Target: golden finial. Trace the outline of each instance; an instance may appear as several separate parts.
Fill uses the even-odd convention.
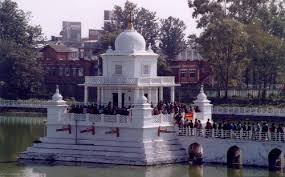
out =
[[[129,15],[128,26],[128,30],[133,30],[134,29],[133,22],[133,16],[131,11]]]

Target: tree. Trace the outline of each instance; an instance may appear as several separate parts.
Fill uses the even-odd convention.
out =
[[[107,38],[112,39],[109,41],[113,44],[116,38],[108,38],[117,34],[118,34],[126,29],[131,15],[134,21],[134,28],[145,38],[147,46],[147,48],[149,44],[151,44],[154,51],[158,50],[157,49],[156,45],[156,41],[158,37],[159,30],[158,19],[155,12],[152,12],[144,8],[138,8],[136,4],[126,1],[124,8],[117,6],[114,7],[114,18],[111,22],[106,24],[104,28],[105,33],[104,37],[106,34],[105,40]]]
[[[267,4],[264,4],[259,10],[257,15],[258,19],[258,23],[261,24],[263,30],[268,33],[278,37],[279,38],[283,40],[285,39],[285,12],[284,3],[273,0],[271,0],[271,2]]]
[[[0,3],[0,79],[2,90],[4,93],[2,96],[10,98],[27,98],[28,95],[34,92],[39,88],[43,74],[41,68],[39,61],[36,59],[38,54],[35,48],[43,39],[40,26],[33,26],[29,25],[29,18],[30,14],[26,13],[22,10],[18,8],[17,3],[10,0],[6,0]]]
[[[277,82],[278,77],[282,77],[282,72],[285,67],[284,63],[285,59],[285,54],[284,50],[285,50],[284,42],[280,39],[267,33],[263,31],[262,27],[256,24],[254,25],[250,25],[246,28],[249,35],[248,54],[251,59],[251,69],[255,76],[255,80],[256,84],[261,92],[260,96],[263,100],[266,99],[267,89]]]
[[[227,18],[231,18],[237,20],[242,23],[247,24],[251,23],[254,20],[259,17],[258,16],[259,10],[271,0],[214,0],[210,1],[206,0],[188,0],[188,6],[194,10],[192,17],[198,19],[198,23],[196,27],[201,28],[207,27],[208,24],[213,23],[227,17]]]
[[[247,35],[244,28],[244,25],[240,23],[235,20],[228,19],[224,19],[210,24],[209,25],[197,40],[200,47],[200,51],[204,58],[208,59],[209,64],[212,66],[214,77],[217,83],[218,87],[225,90],[225,99],[227,96],[228,90],[230,86],[237,86],[240,82],[243,71],[246,69],[247,62],[246,57],[246,53]]]
[[[215,0],[211,1],[205,0],[188,0],[188,6],[194,10],[192,16],[197,19],[198,23],[197,27],[205,30],[197,40],[200,44],[217,41],[217,47],[209,48],[204,55],[208,56],[213,58],[217,53],[225,54],[225,52],[219,52],[219,46],[226,46],[228,42],[226,39],[220,38],[218,33],[212,35],[205,38],[205,34],[212,30],[214,24],[224,23],[225,19],[237,22],[243,26],[243,34],[247,35],[248,41],[246,46],[242,45],[242,48],[246,48],[246,56],[247,58],[242,65],[245,66],[247,62],[248,64],[245,71],[243,66],[241,70],[237,70],[239,78],[242,71],[245,78],[239,80],[243,80],[247,85],[252,84],[257,85],[261,90],[263,99],[266,95],[266,88],[270,87],[275,84],[281,81],[281,78],[285,78],[284,73],[282,69],[285,55],[282,51],[285,34],[285,13],[284,2],[276,0]],[[219,89],[224,88],[226,85],[218,80],[224,80],[225,74],[224,76],[220,73],[215,73]],[[212,63],[213,68],[215,71],[222,70],[219,66]],[[209,55],[210,50],[213,50],[213,56]],[[208,45],[202,45],[203,51]],[[224,34],[222,30],[220,34]],[[270,64],[269,60],[273,60]],[[241,33],[237,33],[238,36]]]
[[[161,50],[161,52],[165,55],[167,60],[174,59],[184,50],[186,49],[186,45],[185,34],[184,32],[186,28],[186,26],[183,21],[180,20],[180,19],[169,16],[167,19],[163,19],[161,20],[160,37],[160,41],[159,46]]]
[[[158,76],[172,76],[173,74],[172,70],[170,69],[166,60],[160,56],[158,59],[157,68],[157,72]]]

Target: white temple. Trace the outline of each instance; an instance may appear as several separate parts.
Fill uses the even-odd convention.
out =
[[[32,147],[20,154],[20,159],[31,160],[78,162],[107,163],[116,164],[139,165],[151,165],[168,163],[185,162],[188,158],[186,151],[180,144],[175,131],[174,122],[174,114],[165,114],[153,115],[151,105],[156,106],[159,101],[163,99],[163,87],[171,87],[170,102],[174,102],[175,81],[174,77],[161,77],[157,76],[157,61],[158,55],[153,52],[150,47],[146,50],[145,48],[146,44],[144,38],[135,30],[130,22],[128,28],[117,37],[115,44],[115,51],[109,48],[106,53],[102,55],[103,59],[103,76],[90,76],[85,78],[85,83],[81,85],[85,86],[85,104],[88,100],[88,87],[97,87],[97,104],[107,106],[110,102],[113,107],[121,108],[130,106],[130,114],[126,115],[115,114],[117,115],[82,113],[70,113],[66,111],[68,107],[59,92],[58,87],[48,106],[47,136],[40,139],[40,143],[34,143]],[[201,113],[197,118],[203,121],[209,119],[209,115],[205,116]],[[197,102],[202,108],[205,99],[201,97]],[[211,106],[208,102],[204,103]]]
[[[157,76],[157,61],[158,55],[153,52],[150,45],[146,51],[146,42],[142,35],[132,28],[132,24],[129,24],[128,29],[121,33],[115,40],[115,51],[109,48],[106,53],[102,55],[103,61],[103,76],[95,76],[86,77],[84,85],[85,91],[84,100],[86,104],[88,101],[88,87],[97,87],[97,103],[100,105],[106,105],[111,101],[113,106],[122,107],[127,107],[134,104],[141,95],[145,95],[148,99],[148,103],[151,103],[155,106],[158,102],[163,100],[163,87],[171,87],[170,101],[174,103],[175,86],[179,86],[175,82],[175,77],[161,77]]]

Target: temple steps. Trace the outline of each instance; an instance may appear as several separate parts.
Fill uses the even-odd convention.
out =
[[[154,158],[146,160],[147,159],[131,158],[123,158],[116,156],[88,156],[74,155],[72,156],[68,155],[64,155],[56,156],[56,154],[51,154],[56,157],[56,161],[68,162],[72,162],[93,163],[102,163],[111,164],[132,165],[153,165],[162,164],[175,163],[184,162],[186,161],[185,156],[174,156],[176,157],[170,156],[165,156],[158,159]],[[22,156],[26,160],[34,160],[39,161],[37,160],[47,161],[46,158],[45,154],[41,154],[40,158],[38,153],[33,154],[31,153]]]
[[[58,144],[40,143],[38,144],[34,144],[33,148],[52,149],[68,149],[73,150],[100,151],[119,152],[139,153],[144,152],[144,149],[148,151],[151,150],[155,151],[153,152],[160,151],[167,151],[184,150],[181,146],[176,144],[164,145],[154,146],[150,146],[143,148],[144,147],[137,148],[131,147],[113,146],[92,145],[74,145]]]
[[[120,147],[130,147],[137,148],[144,147],[153,146],[153,143],[158,146],[163,145],[172,145],[170,144],[176,145],[180,145],[178,139],[174,139],[165,141],[162,141],[158,140],[154,142],[150,141],[143,142],[129,141],[125,141],[119,140],[121,141],[111,140],[103,140],[97,139],[93,141],[81,139],[77,141],[78,144],[83,145],[111,146],[118,146],[118,143]],[[40,139],[43,143],[58,144],[67,144],[74,145],[75,143],[76,142],[72,139],[53,138],[42,138]]]
[[[167,141],[163,141],[157,140],[157,141],[138,143],[140,142],[114,141],[101,141],[103,140],[94,141],[93,144],[77,145],[71,140],[65,139],[64,141],[60,141],[63,139],[42,139],[42,143],[36,143],[26,151],[20,154],[19,159],[33,160],[54,161],[77,162],[107,163],[114,164],[142,165],[148,165],[169,163],[184,162],[187,160],[187,156],[186,152],[178,142],[176,139]]]
[[[29,151],[36,153],[53,153],[71,155],[84,155],[88,156],[93,155],[111,156],[128,157],[134,157],[145,158],[146,156],[147,155],[143,153],[125,152],[119,151],[117,149],[113,149],[116,151],[112,151],[102,150],[101,151],[95,150],[84,150],[70,149],[66,149],[46,148],[41,148],[33,147],[28,150]],[[150,152],[146,154],[150,157],[155,156],[158,154],[161,155],[165,155],[166,153],[166,151],[162,150],[163,151],[158,150],[156,151],[148,151],[146,152]],[[179,155],[183,155],[185,153],[179,149],[180,150],[171,150],[171,154]]]

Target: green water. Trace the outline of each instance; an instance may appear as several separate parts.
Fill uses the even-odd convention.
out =
[[[188,165],[171,165],[151,167],[116,166],[114,165],[91,165],[91,164],[80,166],[59,166],[37,165],[24,165],[13,162],[7,163],[7,161],[16,161],[17,153],[24,150],[31,145],[33,141],[44,135],[44,127],[43,120],[37,120],[30,118],[19,118],[7,119],[7,117],[0,117],[0,163],[0,177],[251,177],[255,176],[260,177],[273,177],[284,176],[280,173],[270,173],[265,169],[245,168],[238,170],[227,169],[226,167],[217,165],[192,166]]]

